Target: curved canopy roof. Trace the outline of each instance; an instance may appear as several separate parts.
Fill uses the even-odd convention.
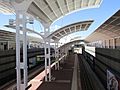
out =
[[[97,29],[89,36],[85,39],[86,41],[91,42],[95,41],[108,39],[118,37],[120,36],[120,10],[118,11],[106,21]]]
[[[89,28],[93,21],[94,20],[87,20],[89,21],[84,21],[71,24],[63,27],[51,33],[47,38],[49,38],[53,40],[54,41],[58,41],[63,37],[68,35],[69,34],[80,31],[85,31]],[[41,34],[29,29],[26,30],[34,33],[35,33],[39,35],[43,38],[43,34],[42,36]],[[6,25],[4,26],[10,28],[15,29],[16,26],[14,25]],[[22,27],[19,28],[22,30]]]
[[[102,0],[33,0],[28,9],[27,12],[36,18],[40,20],[41,20],[41,22],[46,24],[51,25],[51,23],[52,23],[56,20],[60,18],[60,17],[70,13],[77,10],[82,9],[97,7],[99,6]],[[10,13],[14,12],[14,10],[11,4],[12,1],[7,0],[4,0],[0,1],[0,12],[6,13]],[[25,0],[12,0],[18,3],[20,3]],[[10,1],[8,2],[2,2],[4,1]]]
[[[69,34],[80,31],[84,31],[88,29],[91,24],[92,24],[93,20],[87,20],[89,21],[84,21],[71,24],[63,27],[50,34],[48,37],[49,37],[55,41],[58,41],[63,37]]]

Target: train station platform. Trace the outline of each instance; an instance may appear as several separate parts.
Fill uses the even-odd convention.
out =
[[[120,51],[120,50],[112,49],[101,48],[97,48],[93,49],[92,47],[84,47],[87,49],[83,49],[81,54],[75,54],[75,53],[70,51],[70,54],[68,51],[67,55],[63,55],[58,61],[59,61],[59,69],[57,68],[56,70],[55,65],[58,62],[54,61],[51,65],[51,72],[52,76],[51,81],[45,81],[45,73],[44,66],[40,66],[36,68],[33,68],[35,69],[31,71],[36,71],[29,74],[29,81],[28,85],[27,90],[65,90],[106,90],[108,89],[111,84],[106,82],[109,78],[110,77],[115,77],[112,79],[116,79],[116,86],[117,84],[117,80],[119,80],[119,75],[120,70],[119,68],[120,64],[119,61],[120,55],[119,57]],[[7,87],[4,89],[0,89],[1,90],[16,90],[16,83],[9,85],[11,87]],[[105,53],[108,52],[110,53]],[[110,76],[107,75],[109,74]],[[109,86],[107,86],[108,84]]]
[[[55,70],[54,66],[51,71],[52,71],[52,78],[51,82],[47,81],[44,80],[42,76],[43,76],[43,74],[39,74],[39,75],[32,80],[30,81],[34,81],[34,82],[31,82],[31,88],[30,86],[29,90],[34,90],[32,89],[37,90],[81,90],[81,85],[79,84],[81,84],[78,78],[79,78],[78,73],[79,72],[78,65],[78,58],[77,54],[72,54],[74,55],[69,55],[65,58],[67,59],[63,61],[65,62],[60,63],[60,68],[59,70]],[[35,80],[37,82],[36,84],[35,82]],[[36,78],[38,79],[36,80],[35,78]]]

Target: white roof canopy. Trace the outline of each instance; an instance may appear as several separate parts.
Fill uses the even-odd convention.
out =
[[[94,20],[89,20],[87,21],[83,21],[71,24],[63,27],[51,33],[48,37],[49,38],[50,38],[55,41],[58,41],[65,36],[67,36],[69,34],[74,33],[80,31],[85,31],[89,28],[93,21]],[[16,26],[10,25],[5,25],[5,27],[11,28],[15,29]],[[42,38],[44,37],[40,34],[29,29],[26,29],[29,31],[37,34],[41,36],[42,36]],[[20,27],[21,29],[22,31],[22,27]]]
[[[78,10],[82,9],[91,8],[98,7],[100,5],[101,1],[102,0],[33,0],[32,1],[31,4],[30,4],[28,9],[27,12],[28,13],[35,17],[35,18],[40,20],[43,24],[47,24],[50,25],[56,20],[65,15]],[[10,0],[12,1],[7,0],[3,0],[1,1],[0,2],[0,12],[5,13],[13,13],[14,11],[13,6],[12,8],[11,2],[16,1],[14,2],[20,3],[25,0],[12,0],[14,1]],[[31,1],[31,0],[27,0],[28,2]],[[5,2],[5,1],[9,1],[10,2]]]
[[[71,24],[63,27],[50,34],[48,37],[49,37],[55,41],[58,41],[63,37],[69,34],[80,31],[86,31],[92,23],[94,21],[92,20],[87,20],[89,21],[84,21]]]
[[[120,36],[120,10],[117,11],[117,12],[106,21],[99,27],[90,35],[85,39],[86,41],[90,42],[94,42],[95,41],[108,39],[118,37]]]

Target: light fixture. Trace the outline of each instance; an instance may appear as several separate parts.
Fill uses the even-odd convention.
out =
[[[9,19],[9,25],[14,25],[15,21],[14,19]]]
[[[34,22],[33,18],[30,18],[28,19],[29,21],[28,20],[29,24],[34,24]]]

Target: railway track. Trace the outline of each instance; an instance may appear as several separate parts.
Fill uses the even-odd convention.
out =
[[[37,75],[44,70],[44,64],[42,64],[40,65],[35,67],[30,70],[28,76],[28,81],[35,77]],[[16,79],[12,79],[14,80],[8,82],[0,87],[0,90],[16,90]]]

